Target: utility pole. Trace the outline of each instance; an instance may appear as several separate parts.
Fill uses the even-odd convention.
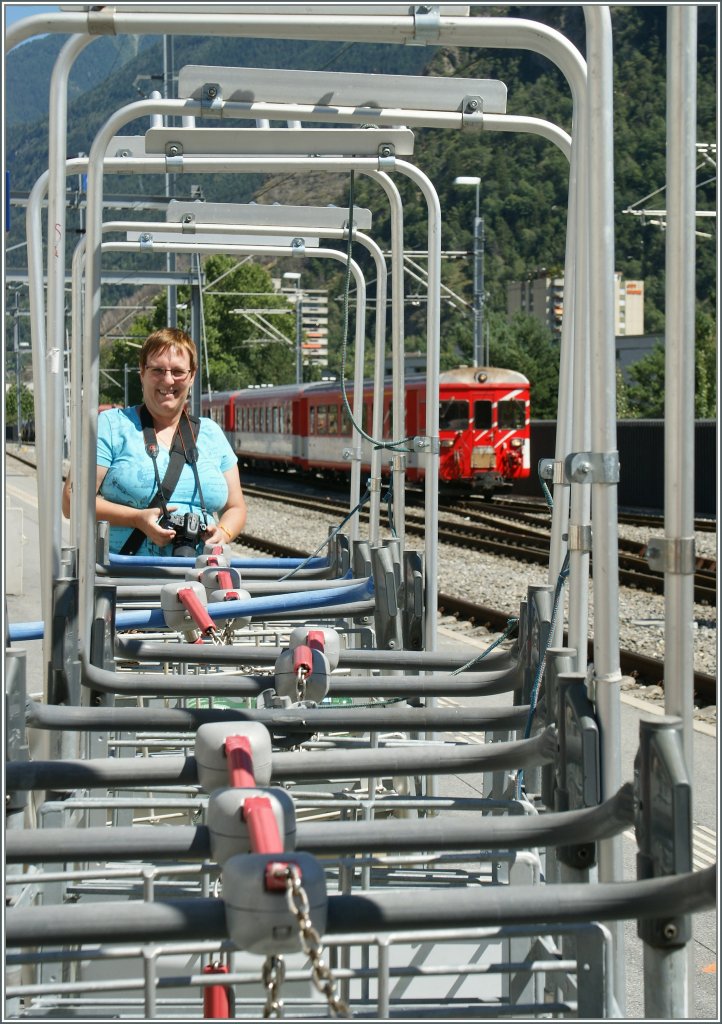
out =
[[[296,321],[296,337],[295,341],[296,351],[296,383],[300,385],[303,381],[303,356],[302,352],[303,324],[302,318],[303,314],[303,293],[300,286],[301,274],[298,272],[285,272],[282,277],[293,284],[295,291]]]
[[[473,361],[476,366],[482,365],[482,361],[484,349],[483,334],[484,292],[484,222],[480,215],[480,188],[481,178],[477,176],[460,176],[454,179],[454,185],[475,187],[475,212],[473,238],[473,317],[474,324],[473,337]],[[485,365],[488,365],[489,353],[487,348]]]
[[[479,194],[477,189],[477,207],[474,225],[474,287],[473,291],[474,299],[474,359],[475,365],[481,365],[482,353],[484,346],[483,329],[484,321],[484,220],[479,215]],[[487,348],[484,355],[484,365],[489,366],[489,353]]]

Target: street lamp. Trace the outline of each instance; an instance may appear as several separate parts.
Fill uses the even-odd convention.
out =
[[[452,183],[459,186],[474,186],[476,190],[475,212],[473,242],[474,271],[473,276],[473,307],[474,323],[473,354],[474,366],[482,365],[483,337],[484,272],[484,222],[480,215],[480,188],[481,178],[477,176],[457,176]],[[489,364],[489,355],[487,351],[485,365]]]
[[[301,274],[298,272],[284,272],[283,279],[294,285],[295,292],[296,314],[296,383],[300,385],[303,381],[302,356],[302,295],[300,284]]]

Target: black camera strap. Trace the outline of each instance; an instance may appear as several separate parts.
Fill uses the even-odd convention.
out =
[[[139,407],[139,416],[143,433],[146,451],[153,463],[157,489],[156,493],[149,503],[148,508],[157,507],[161,509],[164,515],[168,515],[167,505],[179,480],[183,467],[187,463],[191,465],[194,474],[203,516],[208,520],[197,468],[197,450],[195,441],[194,426],[197,433],[200,428],[200,421],[198,417],[188,415],[184,410],[173,438],[168,466],[161,482],[157,466],[157,459],[159,448],[152,417],[144,404]],[[124,555],[132,555],[136,553],[147,536],[142,530],[135,528],[119,552]]]

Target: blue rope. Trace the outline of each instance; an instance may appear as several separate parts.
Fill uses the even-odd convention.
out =
[[[507,626],[503,634],[499,636],[496,640],[479,655],[475,657],[465,664],[459,667],[451,673],[453,677],[468,669],[482,661],[487,655],[509,637],[518,624],[518,617],[510,617],[507,622]]]
[[[286,581],[316,557],[338,534],[354,515],[360,512],[360,511],[370,498],[370,491],[368,488],[358,503],[331,532],[318,548],[303,561],[293,568],[290,572],[279,578],[279,582]]]

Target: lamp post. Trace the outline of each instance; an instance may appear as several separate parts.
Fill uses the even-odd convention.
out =
[[[481,178],[477,176],[459,176],[454,179],[454,184],[460,186],[474,186],[476,190],[476,196],[473,241],[473,311],[474,321],[473,354],[474,365],[482,365],[483,341],[484,270],[484,222],[480,215],[480,186]],[[484,364],[489,364],[489,354],[487,350]]]
[[[282,278],[293,284],[295,291],[296,319],[296,384],[303,383],[302,352],[302,294],[300,286],[301,273],[297,272],[285,272]]]

